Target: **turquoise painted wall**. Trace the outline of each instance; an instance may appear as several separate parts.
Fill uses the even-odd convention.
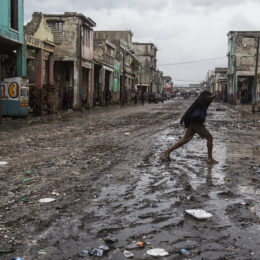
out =
[[[0,35],[11,40],[18,41],[16,42],[24,43],[23,23],[24,21],[24,1],[22,0],[18,0],[19,10],[18,15],[19,13],[19,31],[14,30],[10,28],[10,0],[0,0]]]
[[[17,42],[19,45],[17,49],[17,60],[16,64],[17,68],[17,76],[26,76],[26,48],[24,40],[23,24],[24,22],[24,0],[18,0],[18,14],[19,18],[18,25],[18,30],[13,30],[15,29],[10,28],[10,0],[0,0],[0,36],[5,37],[3,38],[8,39]]]
[[[120,91],[120,65],[116,64],[114,66],[114,87],[113,89],[115,92]]]

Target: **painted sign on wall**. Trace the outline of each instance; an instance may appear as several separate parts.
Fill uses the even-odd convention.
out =
[[[29,80],[21,77],[16,77],[18,78],[11,78],[5,79],[5,82],[1,82],[1,87],[2,109],[2,115],[7,116],[14,116],[27,115],[29,112]]]

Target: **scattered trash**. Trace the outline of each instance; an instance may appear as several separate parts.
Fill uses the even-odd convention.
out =
[[[155,208],[160,207],[156,204],[155,203],[151,204],[152,209],[153,208]]]
[[[98,248],[90,248],[82,250],[81,253],[84,256],[92,255],[95,256],[103,256],[103,254],[107,251],[109,251],[109,247],[105,245],[103,245]]]
[[[89,254],[91,255],[98,256],[103,256],[104,252],[104,250],[97,248],[92,248],[89,250]]]
[[[83,256],[88,256],[89,254],[89,250],[85,249],[87,250],[82,250],[82,252],[81,252]]]
[[[35,172],[32,171],[30,170],[25,172],[28,174],[31,174]]]
[[[46,254],[46,251],[43,249],[42,248],[39,252],[39,254],[44,255]]]
[[[13,257],[9,260],[24,260],[24,258],[17,257]]]
[[[53,198],[42,198],[44,199],[40,199],[39,202],[42,203],[47,203],[55,201],[55,199]]]
[[[153,248],[155,249],[151,249],[147,251],[147,254],[151,256],[168,256],[169,254],[165,249],[159,248]]]
[[[190,254],[188,250],[186,249],[180,249],[182,250],[178,251],[178,254],[181,255],[189,255]]]
[[[53,162],[49,162],[45,164],[47,165],[46,166],[49,168],[53,167],[54,165],[55,167],[55,163]]]
[[[147,169],[146,172],[148,174],[152,174],[152,173],[150,169]]]
[[[30,178],[24,178],[23,181],[23,183],[29,182],[30,180]]]
[[[126,250],[124,250],[123,253],[126,258],[133,258],[134,256],[134,254]]]
[[[139,247],[144,247],[144,242],[140,241],[138,242],[137,243]]]
[[[232,181],[232,178],[228,177],[227,177],[223,180],[228,181]]]
[[[103,245],[98,248],[104,251],[109,251],[109,247],[105,245]]]
[[[110,243],[114,243],[118,241],[119,240],[114,237],[110,235],[109,235],[105,237],[104,240],[105,242]]]
[[[127,132],[123,135],[127,136],[130,135],[130,134],[131,133]]]
[[[4,166],[8,164],[8,162],[4,161],[0,161],[0,166]]]
[[[152,212],[148,212],[148,213],[143,214],[139,216],[137,216],[141,219],[152,218],[153,217],[153,213]]]
[[[140,241],[139,242],[135,241],[131,242],[127,247],[126,245],[126,249],[135,249],[144,247],[144,243]]]
[[[58,196],[61,195],[57,192],[54,191],[50,194]]]
[[[203,220],[211,218],[213,216],[212,214],[205,211],[206,210],[198,209],[192,209],[188,210],[185,210],[186,213],[196,218],[197,219]]]
[[[14,252],[14,250],[12,249],[0,249],[0,255],[4,254],[8,254]]]
[[[29,202],[28,198],[24,197],[25,198],[21,198],[20,200],[25,203],[28,203]]]

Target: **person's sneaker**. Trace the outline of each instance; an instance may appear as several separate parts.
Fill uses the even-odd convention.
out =
[[[165,154],[165,152],[162,152],[160,155],[160,159],[164,161],[166,160],[170,160],[170,157]]]

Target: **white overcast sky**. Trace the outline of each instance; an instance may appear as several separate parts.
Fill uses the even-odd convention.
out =
[[[171,76],[175,84],[181,84],[198,83],[205,79],[208,70],[214,69],[216,67],[227,67],[227,33],[231,30],[260,30],[260,0],[73,0],[24,0],[25,6],[25,23],[31,20],[32,13],[35,11],[46,13],[61,13],[74,11],[82,13],[96,22],[96,30],[130,30],[134,33],[133,41],[154,43],[158,47],[157,58],[158,69],[162,70],[164,74]],[[222,59],[180,65],[164,65],[222,57]]]

